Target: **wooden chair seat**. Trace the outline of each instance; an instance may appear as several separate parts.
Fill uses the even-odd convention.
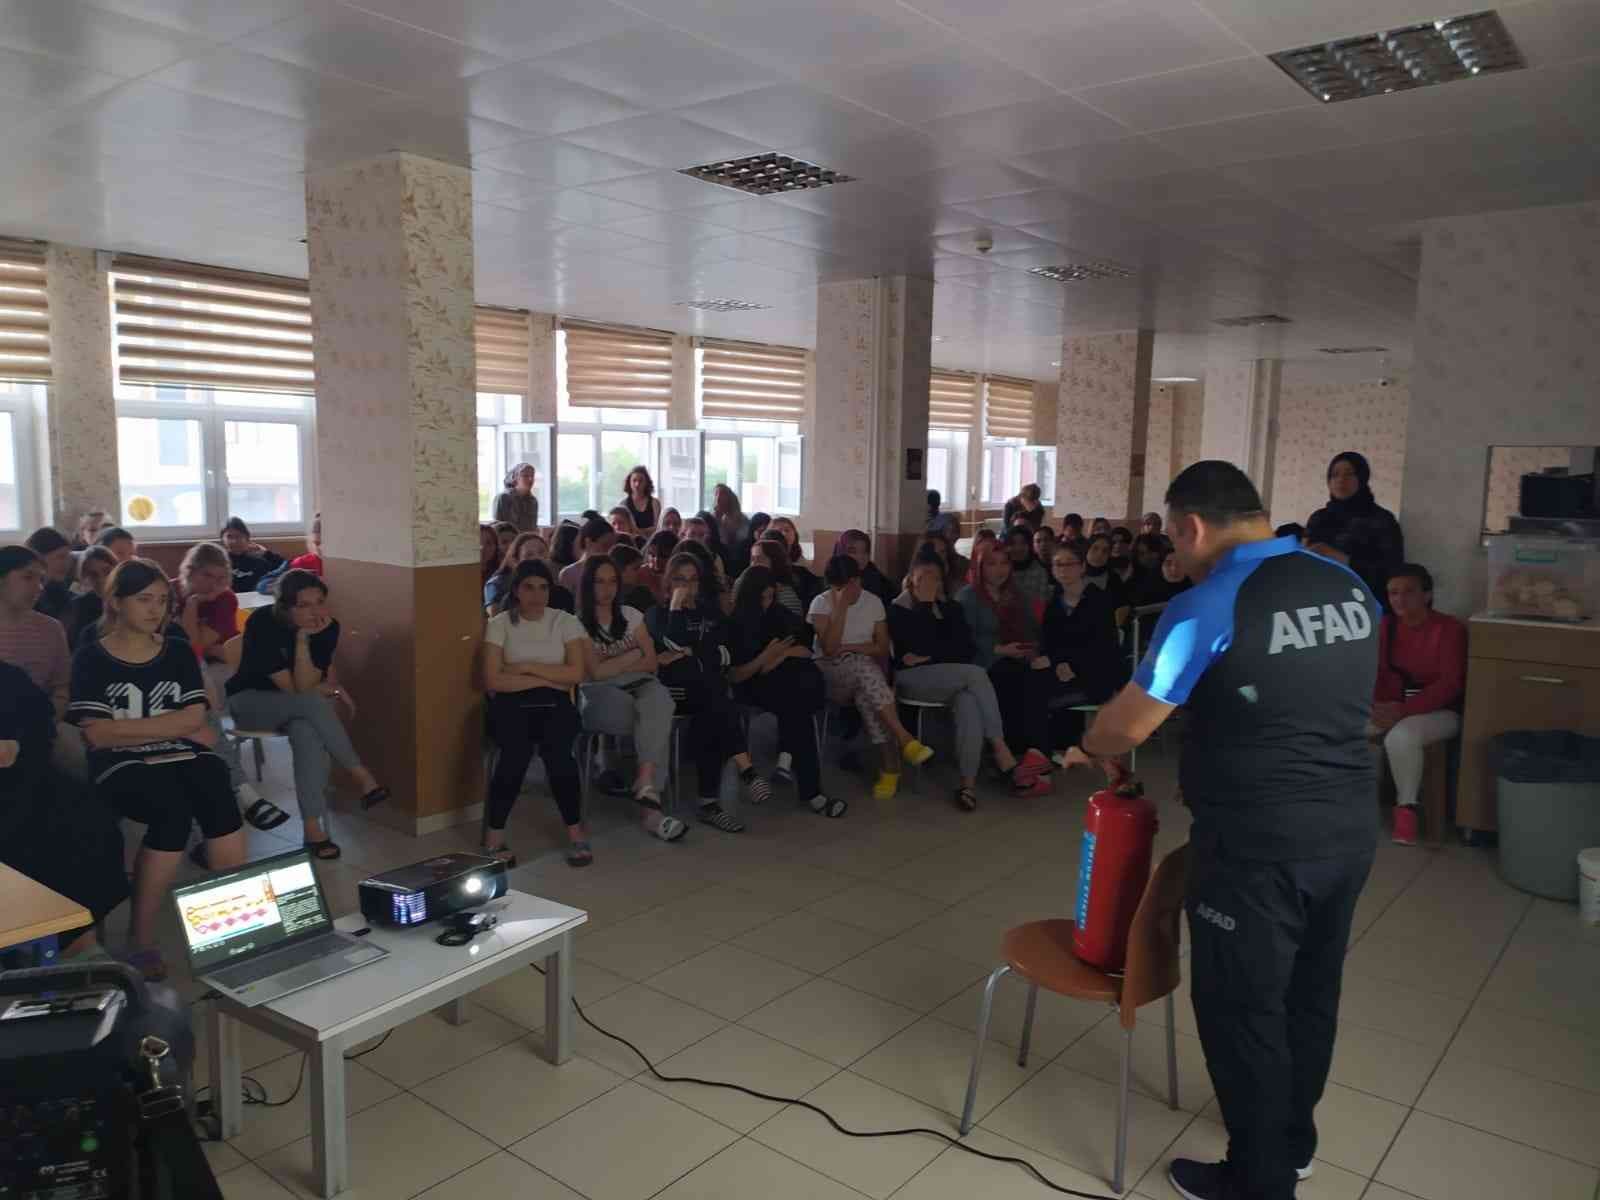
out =
[[[1122,980],[1076,958],[1071,950],[1075,923],[1066,919],[1050,919],[1026,923],[1012,928],[1003,936],[1001,956],[1017,974],[1049,991],[1075,998],[1116,1004],[1121,1000]]]

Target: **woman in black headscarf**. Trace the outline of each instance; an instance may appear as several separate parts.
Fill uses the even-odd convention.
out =
[[[1384,600],[1388,571],[1405,561],[1403,533],[1394,514],[1378,505],[1370,488],[1371,467],[1364,456],[1352,450],[1333,457],[1327,470],[1330,502],[1311,516],[1307,524],[1308,549],[1345,563],[1366,582],[1380,602]]]

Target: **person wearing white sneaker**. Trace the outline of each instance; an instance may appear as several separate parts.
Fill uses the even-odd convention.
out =
[[[1376,853],[1375,771],[1364,733],[1378,669],[1377,602],[1360,577],[1341,564],[1300,549],[1295,537],[1274,538],[1259,493],[1246,475],[1231,463],[1204,460],[1175,478],[1166,497],[1176,556],[1197,586],[1170,601],[1133,681],[1105,706],[1066,760],[1070,766],[1120,756],[1146,740],[1180,704],[1187,707],[1179,783],[1193,813],[1185,904],[1191,939],[1191,990],[1198,1031],[1228,1138],[1227,1156],[1220,1164],[1177,1159],[1169,1167],[1170,1182],[1187,1200],[1290,1200],[1318,1145],[1313,1114],[1323,1092],[1332,1058],[1343,964],[1354,911]]]

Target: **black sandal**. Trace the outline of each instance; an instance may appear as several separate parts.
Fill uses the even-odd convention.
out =
[[[307,841],[303,842],[303,848],[310,852],[313,858],[326,861],[330,861],[340,858],[342,853],[339,846],[330,838],[326,838],[316,841]]]
[[[975,811],[978,806],[977,796],[974,789],[964,786],[957,789],[955,799],[957,806],[964,811]]]
[[[585,867],[592,864],[594,858],[591,846],[587,841],[570,842],[566,850],[566,861],[569,866],[576,868]]]
[[[269,831],[280,826],[289,820],[290,814],[264,798],[259,798],[243,812],[244,819],[255,828],[262,831]]]
[[[390,790],[385,786],[379,786],[364,794],[360,802],[363,810],[367,810],[389,799],[391,795]]]
[[[831,819],[837,819],[843,817],[849,809],[848,802],[840,798],[829,798],[819,794],[811,799],[808,804],[813,812]]]

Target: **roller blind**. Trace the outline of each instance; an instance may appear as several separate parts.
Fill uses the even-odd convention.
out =
[[[313,339],[307,281],[119,254],[112,264],[113,304],[119,378],[122,383],[310,394],[315,390]]]
[[[959,430],[971,432],[977,425],[978,376],[935,369],[930,374],[929,427]]]
[[[1033,430],[1033,385],[1031,381],[990,376],[987,381],[988,402],[987,407],[986,434],[992,438],[1019,438],[1031,441]]]
[[[45,246],[41,243],[0,239],[0,379],[46,382],[51,379],[50,331],[46,281]]]
[[[563,322],[568,402],[575,407],[599,407],[665,410],[670,406],[672,387],[672,335],[652,330],[596,326]]]
[[[709,417],[788,422],[800,422],[804,416],[806,400],[807,351],[797,348],[703,339],[700,343],[702,416]]]
[[[474,311],[474,337],[476,368],[476,390],[480,392],[525,395],[528,387],[530,344],[529,317],[528,312],[478,307]]]

